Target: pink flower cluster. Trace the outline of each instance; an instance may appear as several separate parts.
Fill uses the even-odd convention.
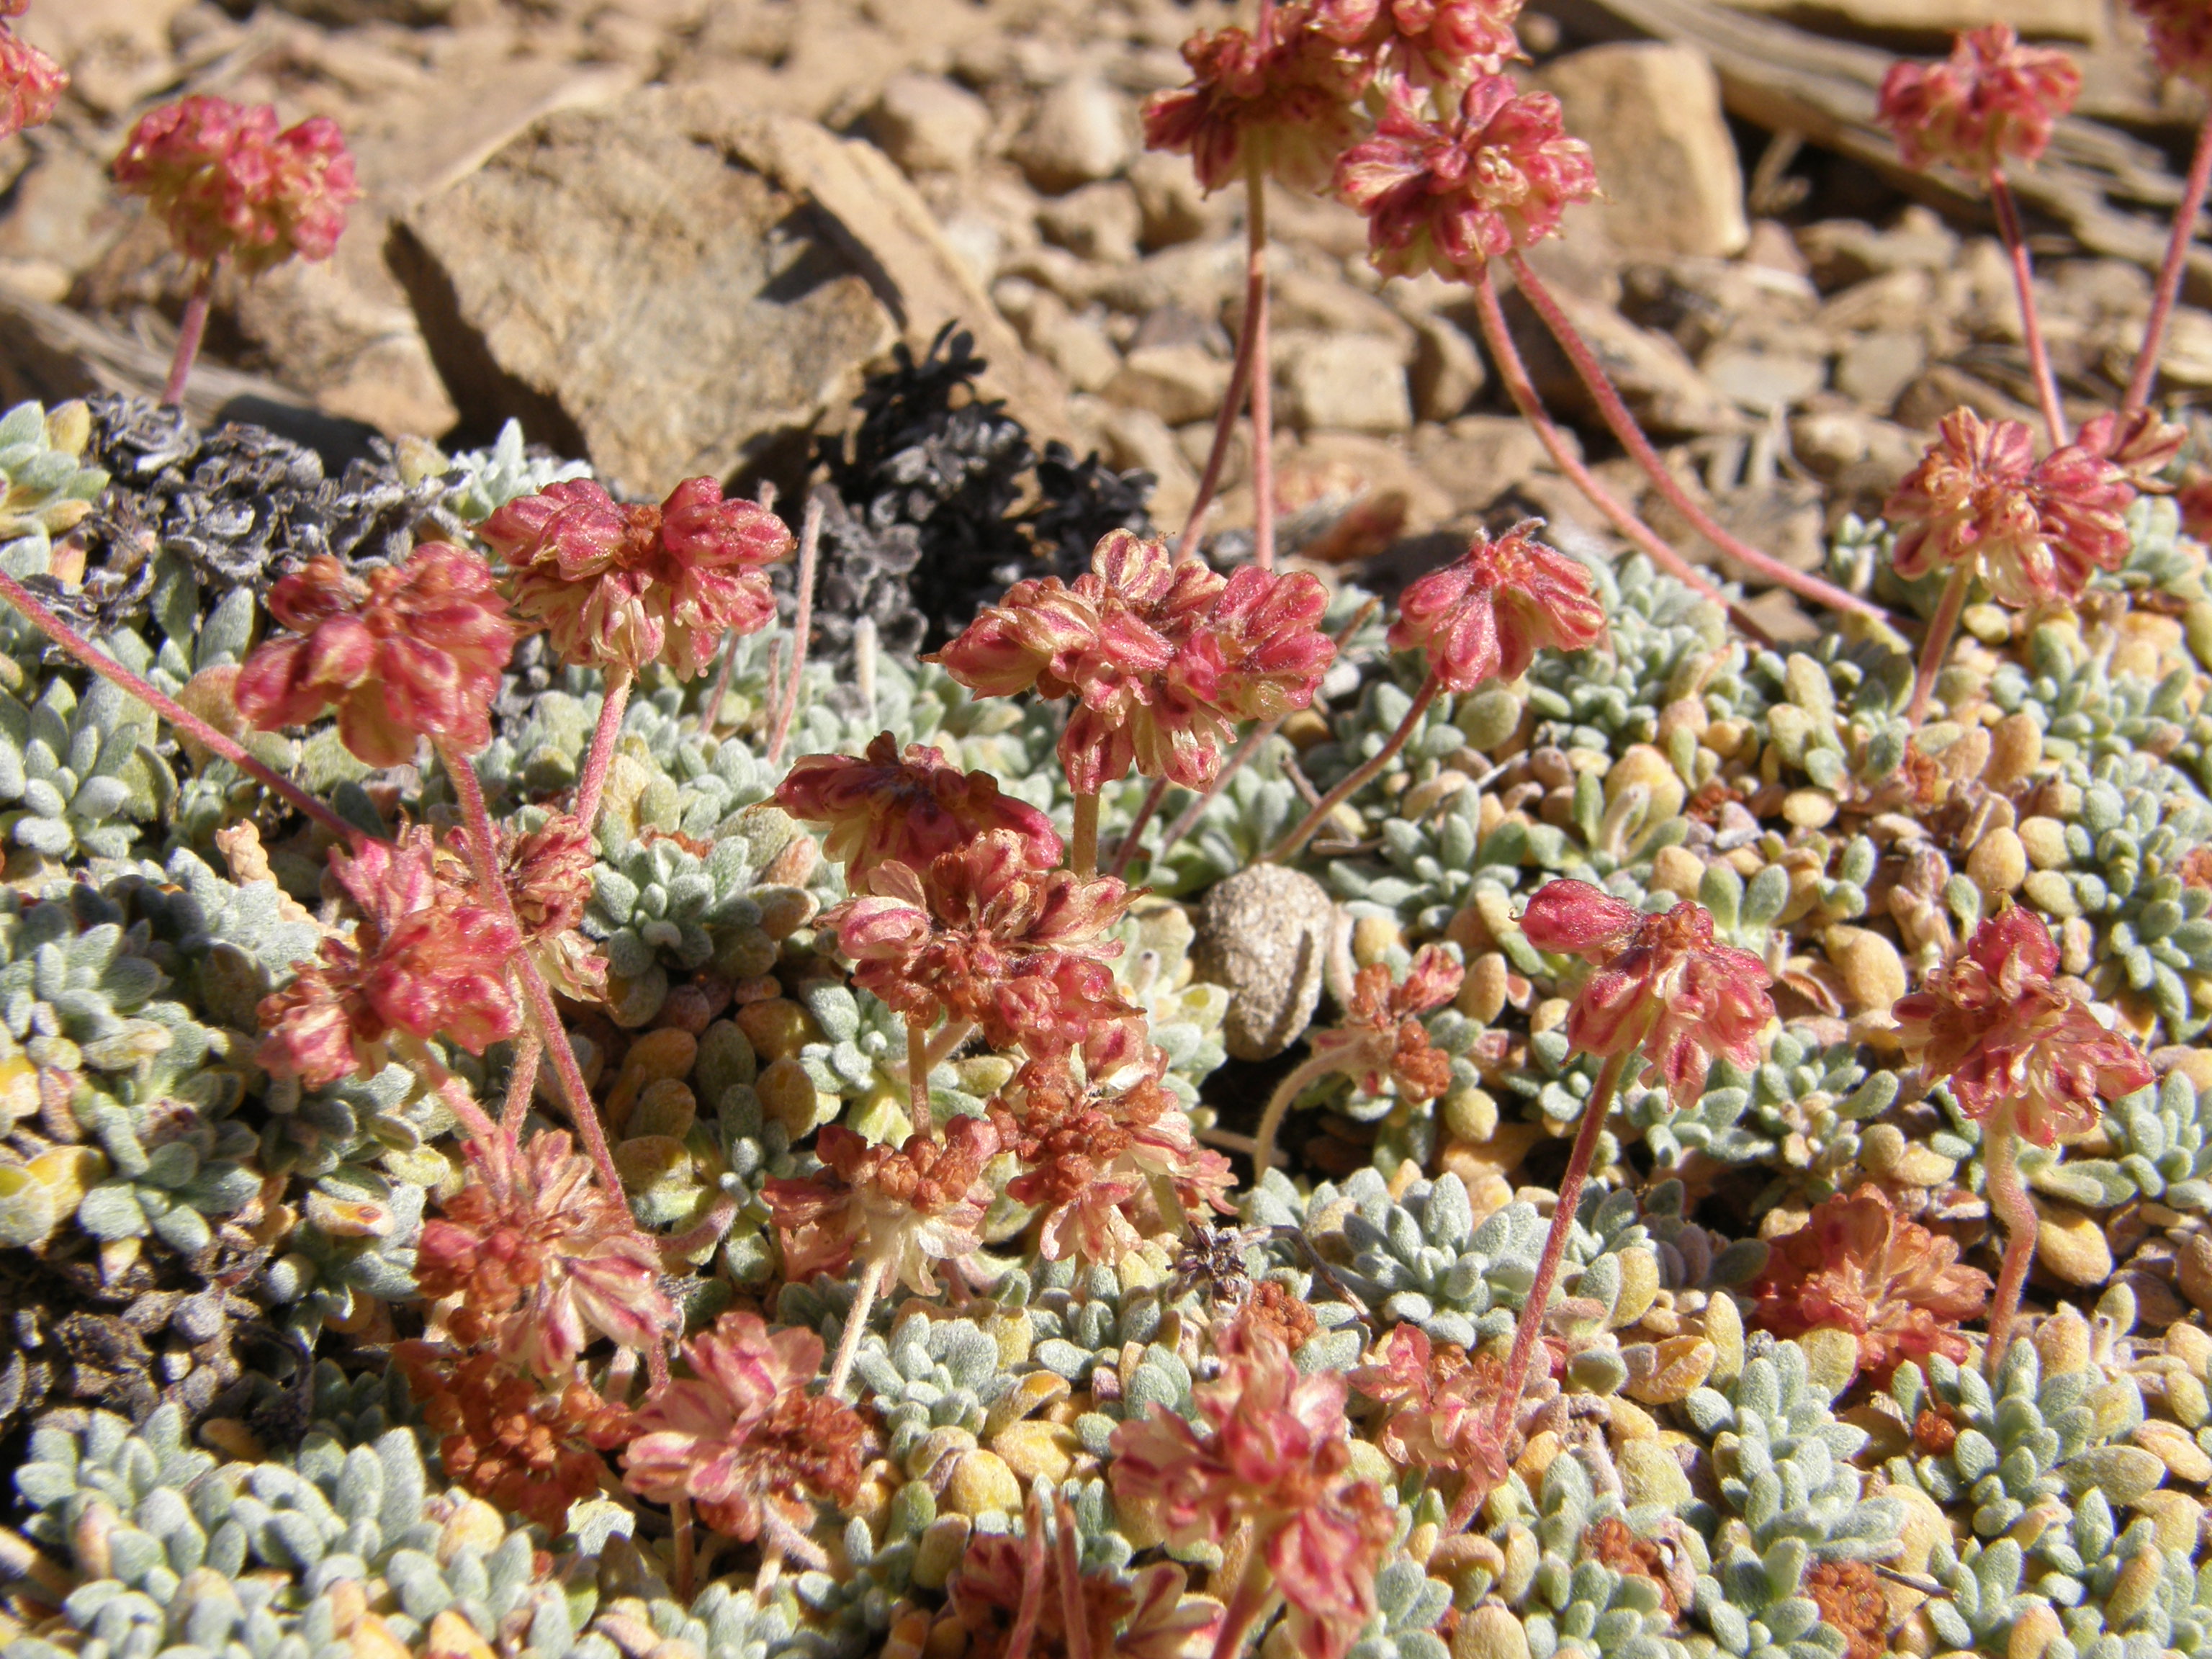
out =
[[[2153,52],[2162,73],[2197,82],[2199,86],[2212,87],[2212,13],[2198,0],[2129,0],[2130,8],[2147,27]]]
[[[1934,64],[1899,62],[1890,70],[1881,91],[1875,119],[1896,137],[1904,165],[1918,169],[1942,161],[1972,176],[1986,179],[2012,160],[2032,162],[2042,155],[2057,119],[2070,111],[2081,88],[2080,72],[2063,51],[2023,46],[2011,25],[1999,21],[1958,37],[1951,58]]]
[[[318,962],[300,963],[291,985],[264,1000],[258,1015],[268,1033],[256,1057],[269,1072],[320,1087],[349,1076],[372,1076],[386,1063],[386,1044],[396,1034],[419,1040],[444,1036],[475,1054],[514,1034],[520,1019],[506,971],[520,943],[507,921],[443,874],[430,831],[417,826],[395,844],[366,841],[356,854],[333,848],[330,871],[359,915],[349,943],[325,937]]]
[[[1515,27],[1523,0],[1321,0],[1317,26],[1333,39],[1356,47],[1383,78],[1401,78],[1416,86],[1462,86],[1476,74],[1499,75],[1506,61],[1522,55]]]
[[[1931,1081],[1946,1080],[1962,1110],[1984,1121],[2010,1108],[2022,1133],[2040,1146],[2053,1146],[2059,1136],[2095,1127],[2099,1100],[2114,1100],[2150,1085],[2154,1076],[2146,1058],[2126,1038],[2100,1024],[2079,988],[2058,981],[2059,951],[2040,917],[2014,907],[1980,924],[1959,957],[1929,975],[1923,989],[1899,1000],[1893,1010],[1904,1045]]]
[[[1511,680],[1526,672],[1539,649],[1580,650],[1594,643],[1606,633],[1605,617],[1587,567],[1532,539],[1539,523],[1531,520],[1494,539],[1479,530],[1462,558],[1411,583],[1404,592],[1388,641],[1395,649],[1424,648],[1432,673],[1446,690],[1466,693],[1491,680]]]
[[[994,778],[981,771],[961,772],[935,747],[912,743],[902,753],[890,732],[872,738],[864,757],[820,754],[799,758],[775,793],[776,804],[795,818],[830,826],[823,843],[826,857],[845,863],[848,884],[855,893],[866,893],[874,871],[892,861],[917,871],[994,830],[1017,835],[1030,864],[1045,869],[1059,863],[1062,848],[1044,812],[1002,793]]]
[[[2037,461],[2028,427],[2011,420],[1986,422],[1963,407],[1941,421],[1938,438],[1917,469],[1899,483],[1884,510],[1899,529],[1893,568],[1907,580],[1972,561],[1998,599],[2017,607],[2078,597],[2095,570],[2118,568],[2130,551],[2124,514],[2136,493],[2121,465],[2081,444],[2069,445]]]
[[[1209,192],[1237,179],[1252,166],[1291,188],[1315,189],[1326,183],[1338,155],[1358,134],[1357,101],[1371,76],[1371,67],[1360,55],[1316,26],[1316,12],[1307,0],[1289,0],[1275,8],[1271,27],[1258,40],[1240,27],[1194,34],[1182,49],[1192,78],[1184,87],[1152,94],[1141,112],[1146,148],[1191,155],[1200,185]]]
[[[1716,942],[1711,913],[1687,899],[1661,914],[1647,915],[1585,882],[1558,878],[1531,896],[1521,922],[1528,941],[1542,951],[1580,955],[1597,965],[1572,1002],[1565,1030],[1576,1051],[1607,1058],[1639,1050],[1649,1063],[1646,1076],[1664,1082],[1678,1108],[1690,1105],[1700,1094],[1712,1060],[1723,1057],[1747,1073],[1759,1064],[1759,1036],[1775,1016],[1766,966],[1756,955]]]
[[[619,504],[591,480],[560,482],[505,504],[479,527],[479,534],[515,574],[514,604],[522,616],[544,625],[556,653],[569,665],[635,671],[664,658],[682,678],[696,677],[711,664],[726,631],[755,632],[775,617],[775,603],[764,569],[793,552],[793,538],[778,518],[753,501],[724,500],[717,481],[702,477],[680,483],[661,504]]]
[[[996,1128],[981,1118],[954,1116],[939,1139],[915,1133],[901,1148],[875,1144],[835,1123],[819,1130],[814,1151],[824,1167],[810,1177],[771,1179],[763,1193],[780,1235],[786,1278],[802,1282],[818,1273],[844,1274],[856,1257],[885,1264],[895,1278],[919,1294],[934,1293],[933,1261],[957,1261],[981,1246],[979,1229],[994,1193],[982,1170],[1000,1146]]]
[[[1493,1427],[1504,1372],[1494,1358],[1472,1358],[1454,1344],[1437,1347],[1419,1326],[1404,1322],[1395,1327],[1368,1364],[1350,1371],[1348,1379],[1354,1389],[1390,1408],[1376,1443],[1401,1467],[1461,1473],[1486,1494],[1505,1478],[1506,1470]]]
[[[112,167],[113,181],[126,193],[145,197],[187,258],[208,263],[229,256],[246,276],[256,276],[295,255],[316,262],[330,258],[346,224],[346,208],[361,196],[353,161],[334,122],[316,116],[280,132],[276,111],[268,106],[246,106],[204,94],[151,110],[135,124]]]
[[[518,634],[481,556],[443,543],[419,545],[404,566],[373,568],[364,579],[350,574],[331,555],[321,555],[276,583],[267,599],[270,611],[295,636],[266,641],[246,660],[234,685],[235,706],[252,726],[266,731],[309,722],[336,705],[340,738],[352,753],[372,766],[390,767],[413,761],[421,737],[472,755],[490,742],[489,707]]]
[[[1522,93],[1502,74],[1481,76],[1467,88],[1453,116],[1428,119],[1408,97],[1395,97],[1370,137],[1344,152],[1335,172],[1335,191],[1368,218],[1371,264],[1387,276],[1435,273],[1447,280],[1478,282],[1490,261],[1524,249],[1556,233],[1565,207],[1596,196],[1596,175],[1588,146],[1566,136],[1559,100],[1547,93]]]
[[[942,854],[919,870],[896,861],[878,866],[872,875],[872,890],[825,911],[817,925],[836,933],[840,950],[860,963],[853,980],[910,1018],[973,1021],[994,1048],[1021,1047],[1034,1057],[1057,1054],[1080,1045],[1094,1028],[1133,1018],[1105,963],[1121,952],[1121,944],[1103,936],[1128,902],[1125,885],[1114,878],[1081,879],[1066,870],[1037,868],[1030,844],[1015,830],[1001,829],[980,833],[958,851]]]
[[[1240,720],[1273,719],[1308,705],[1334,656],[1334,643],[1317,626],[1328,600],[1319,581],[1303,573],[1280,574],[1247,566],[1225,580],[1194,557],[1177,563],[1164,544],[1117,529],[1097,544],[1092,571],[1069,585],[1054,577],[1020,581],[934,657],[955,679],[984,696],[1034,691],[1042,697],[1078,699],[1058,749],[1072,788],[1092,795],[1135,769],[1196,789],[1212,783],[1228,730]]]
[[[1243,1525],[1251,1527],[1249,1565],[1233,1593],[1224,1631],[1243,1632],[1277,1591],[1284,1597],[1293,1651],[1340,1659],[1376,1610],[1375,1573],[1394,1530],[1390,1510],[1376,1485],[1352,1474],[1344,1376],[1331,1371],[1301,1375],[1280,1335],[1261,1319],[1224,1327],[1216,1343],[1224,1364],[1218,1379],[1194,1388],[1199,1426],[1161,1406],[1115,1430],[1109,1477],[1117,1501],[1151,1504],[1170,1545],[1223,1544]]]
[[[10,137],[24,129],[42,125],[52,119],[70,77],[49,56],[0,23],[0,138]],[[0,6],[0,19],[19,17],[27,8],[28,0],[5,0]]]
[[[1401,1101],[1430,1101],[1443,1092],[1450,1079],[1449,1058],[1432,1046],[1419,1018],[1455,998],[1464,978],[1462,966],[1443,949],[1431,945],[1417,953],[1404,980],[1393,983],[1388,968],[1375,963],[1358,970],[1340,1024],[1312,1033],[1310,1045],[1315,1060],[1328,1059],[1369,1096],[1378,1095],[1388,1078]]]

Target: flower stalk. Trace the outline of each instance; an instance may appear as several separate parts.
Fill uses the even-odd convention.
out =
[[[1973,574],[1973,564],[1963,562],[1954,567],[1942,590],[1936,610],[1930,618],[1917,669],[1912,697],[1906,714],[1907,725],[1916,729],[1923,722],[1931,702],[1934,688],[1957,628]]]
[[[1253,449],[1252,462],[1255,522],[1254,562],[1264,571],[1274,565],[1274,497],[1272,446],[1272,368],[1269,334],[1267,250],[1265,201],[1266,172],[1256,152],[1247,161],[1248,293],[1248,328],[1253,342],[1248,374]],[[1266,0],[1262,0],[1261,38],[1268,34]]]
[[[210,261],[200,264],[184,309],[172,362],[161,396],[164,407],[181,406],[188,379],[202,345],[211,303],[211,294],[218,262]]]
[[[795,583],[796,603],[793,644],[787,689],[781,698],[766,757],[769,768],[779,767],[799,700],[807,654],[817,576],[818,546],[824,510],[819,497],[811,497],[805,506],[799,545]]]
[[[1088,880],[1097,874],[1100,801],[1097,792],[1078,793],[1073,799],[1073,818],[1070,848],[1070,866],[1078,878]]]
[[[1376,754],[1351,772],[1317,802],[1301,822],[1265,854],[1264,862],[1281,863],[1296,855],[1319,830],[1335,808],[1376,777],[1405,745],[1443,687],[1440,678],[1433,672],[1425,678],[1401,720]]]
[[[2194,155],[2159,276],[2143,342],[2132,372],[2121,410],[2123,421],[2146,407],[2155,384],[2164,340],[2186,267],[2187,256],[2195,240],[2197,223],[2212,180],[2212,116],[2209,116],[2198,133]]]
[[[589,833],[595,829],[599,811],[635,676],[629,667],[617,665],[608,669],[604,683],[602,704],[576,798],[575,816]]]
[[[1999,1373],[2037,1245],[2039,1218],[2020,1176],[2017,1162],[2018,1133],[2014,1108],[2008,1103],[2001,1107],[1986,1125],[1984,1139],[1985,1188],[1990,1207],[2005,1226],[2005,1244],[1988,1318],[1985,1374],[1993,1381]]]
[[[2033,289],[2032,264],[2016,198],[2002,167],[1992,168],[1988,179],[1992,205],[2004,243],[2021,313],[2023,336],[2031,375],[2052,449],[2062,448],[2070,441],[2069,431],[2061,402]]]
[[[862,1334],[866,1331],[872,1305],[882,1289],[890,1267],[887,1257],[871,1257],[864,1266],[823,1390],[824,1398],[842,1400]]]

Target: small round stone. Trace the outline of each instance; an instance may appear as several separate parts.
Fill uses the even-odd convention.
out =
[[[1319,1000],[1335,911],[1326,890],[1310,876],[1279,865],[1259,863],[1220,883],[1208,892],[1198,908],[1190,959],[1196,978],[1229,989],[1232,997],[1224,1024],[1224,1043],[1230,1055],[1244,1060],[1265,1060],[1280,1053],[1305,1031]]]

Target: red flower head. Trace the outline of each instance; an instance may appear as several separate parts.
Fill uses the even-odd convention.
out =
[[[982,1171],[1000,1146],[996,1130],[984,1120],[957,1115],[946,1125],[942,1140],[915,1134],[900,1148],[872,1144],[836,1124],[820,1130],[815,1150],[825,1167],[811,1177],[771,1179],[763,1194],[781,1238],[786,1277],[797,1282],[823,1273],[843,1274],[857,1253],[870,1260],[888,1261],[899,1280],[918,1293],[935,1293],[932,1261],[958,1259],[981,1247],[978,1228],[994,1194]]]
[[[1457,994],[1464,975],[1462,967],[1446,951],[1431,945],[1417,954],[1405,980],[1394,985],[1387,969],[1376,963],[1358,970],[1342,1022],[1335,1028],[1315,1031],[1310,1041],[1316,1058],[1328,1057],[1368,1095],[1379,1095],[1387,1076],[1401,1101],[1427,1101],[1443,1092],[1450,1079],[1450,1060],[1431,1045],[1418,1016],[1441,1006]]]
[[[1895,136],[1905,166],[1919,169],[1945,161],[1968,174],[1986,179],[2012,158],[2032,163],[2047,146],[2055,122],[2071,109],[2081,87],[2079,71],[2063,51],[2022,46],[2010,24],[2000,22],[1958,36],[1950,58],[1934,64],[1900,62],[1892,67],[1881,88],[1875,119]]]
[[[1603,637],[1607,623],[1586,566],[1532,539],[1539,522],[1530,520],[1494,540],[1479,530],[1461,559],[1410,584],[1401,596],[1399,617],[1389,632],[1389,643],[1395,649],[1424,648],[1442,685],[1455,692],[1470,691],[1489,679],[1513,680],[1527,672],[1538,649],[1579,650]]]
[[[754,632],[775,617],[775,602],[763,569],[790,555],[794,544],[788,529],[766,508],[743,500],[723,500],[718,482],[703,477],[679,483],[662,504],[619,504],[588,479],[559,482],[502,506],[477,532],[515,573],[514,599],[520,614],[544,625],[556,651],[570,665],[636,670],[663,657],[682,678],[696,677],[712,663],[726,631]]]
[[[1644,915],[1585,882],[1555,878],[1530,898],[1521,924],[1528,941],[1543,951],[1581,955],[1598,966],[1573,1002],[1565,1030],[1573,1049],[1606,1058],[1639,1049],[1650,1063],[1645,1078],[1663,1079],[1679,1109],[1695,1102],[1714,1057],[1725,1058],[1747,1072],[1759,1064],[1759,1035],[1776,1013],[1767,988],[1771,976],[1758,956],[1715,943],[1711,915],[1686,899],[1660,915]]]
[[[872,739],[864,759],[836,754],[799,757],[776,792],[776,804],[795,818],[831,825],[823,847],[829,858],[845,862],[848,884],[855,893],[866,893],[871,872],[890,860],[919,870],[943,854],[958,850],[988,830],[1004,830],[1019,836],[1030,865],[1045,870],[1059,863],[1062,846],[1044,812],[1002,793],[995,779],[982,771],[961,772],[935,747],[908,744],[902,756],[890,732]]]
[[[595,1331],[628,1349],[646,1350],[678,1322],[675,1307],[659,1287],[659,1266],[652,1243],[637,1231],[623,1201],[598,1186],[589,1161],[573,1152],[566,1132],[546,1132],[516,1151],[502,1138],[469,1143],[470,1181],[422,1229],[417,1253],[417,1286],[428,1299],[459,1298],[446,1322],[453,1338],[471,1347],[487,1348],[548,1383],[565,1381]]]
[[[1230,724],[1306,708],[1334,656],[1334,644],[1316,629],[1327,597],[1312,576],[1248,570],[1226,581],[1195,558],[1176,562],[1164,544],[1117,529],[1094,550],[1093,570],[1068,586],[1054,578],[1021,581],[933,659],[980,696],[1010,696],[1033,690],[1041,696],[1079,698],[1058,749],[1073,788],[1088,795],[1136,769],[1200,789],[1212,783]]]
[[[2020,1128],[2039,1146],[2052,1146],[2059,1135],[2095,1127],[2097,1101],[2118,1099],[2154,1081],[2148,1061],[2126,1038],[2100,1024],[2077,990],[2056,980],[2059,954],[2043,921],[2017,906],[1981,923],[1958,958],[1929,975],[1924,989],[1899,1000],[1893,1010],[1904,1045],[1931,1081],[1947,1080],[1961,1109],[1987,1121],[2002,1107],[2015,1110]]]
[[[1898,1215],[1881,1188],[1867,1183],[1849,1197],[1838,1194],[1818,1205],[1803,1227],[1775,1241],[1766,1268],[1752,1289],[1759,1302],[1752,1316],[1758,1327],[1788,1338],[1820,1328],[1840,1328],[1857,1338],[1859,1369],[1884,1387],[1899,1364],[1939,1354],[1956,1363],[1968,1358],[1971,1348],[1956,1327],[1984,1311],[1992,1284],[1987,1273],[1958,1265],[1959,1244]]]
[[[472,755],[490,742],[489,708],[517,635],[482,556],[445,544],[419,545],[404,566],[373,568],[363,580],[325,554],[278,581],[269,595],[269,610],[295,636],[267,641],[251,655],[234,683],[238,709],[256,727],[265,730],[307,723],[336,704],[341,741],[368,765],[388,767],[411,762],[422,736]]]
[[[987,830],[958,851],[939,855],[921,875],[900,862],[884,863],[873,873],[874,893],[850,899],[824,913],[817,925],[836,931],[841,950],[860,963],[854,981],[908,1017],[933,1019],[939,1014],[977,1023],[994,1048],[1023,1047],[1034,1057],[1060,1053],[1081,1043],[1091,1027],[1131,1017],[1104,963],[1120,953],[1121,945],[1103,936],[1128,902],[1124,884],[1112,878],[1081,879],[1066,871],[1036,869],[1021,837],[1011,830]]]
[[[1382,74],[1400,76],[1417,86],[1462,85],[1477,74],[1500,75],[1507,60],[1522,56],[1515,27],[1523,0],[1321,0],[1319,26],[1334,39],[1355,46],[1375,60]]]
[[[442,1036],[476,1054],[514,1033],[519,1018],[505,973],[520,942],[504,919],[442,877],[429,830],[417,827],[396,845],[368,841],[355,856],[333,848],[331,869],[360,914],[349,944],[325,938],[319,963],[299,964],[293,983],[261,1003],[259,1019],[269,1033],[256,1057],[270,1073],[320,1088],[347,1076],[372,1076],[386,1063],[386,1043],[395,1033],[420,1041]]]
[[[2200,86],[2212,88],[2212,13],[2198,0],[2130,0],[2130,7],[2147,27],[2153,53],[2162,73],[2197,82]]]
[[[40,125],[51,120],[70,78],[48,55],[0,25],[0,138],[9,137],[27,128]],[[26,7],[21,0],[0,11],[0,15],[18,16]]]
[[[604,994],[607,963],[579,930],[593,891],[592,871],[596,857],[594,838],[572,814],[555,813],[538,829],[521,835],[502,826],[500,836],[501,869],[527,947],[556,991],[577,1000],[595,1000]]]
[[[1454,1343],[1436,1347],[1420,1327],[1403,1322],[1394,1328],[1370,1364],[1351,1370],[1348,1380],[1361,1394],[1391,1408],[1376,1443],[1401,1467],[1463,1473],[1486,1493],[1504,1480],[1507,1470],[1492,1429],[1504,1372],[1498,1361],[1486,1356],[1471,1357]]]
[[[713,1327],[683,1346],[696,1378],[670,1381],[654,1390],[632,1419],[639,1436],[624,1449],[625,1482],[631,1491],[661,1504],[688,1497],[697,1504],[701,1517],[717,1532],[747,1541],[781,1526],[803,1534],[814,1522],[813,1502],[850,1504],[860,1486],[866,1425],[848,1405],[806,1392],[823,1364],[823,1344],[813,1332],[799,1327],[770,1331],[757,1314],[729,1311]]]
[[[1972,559],[1998,599],[2016,607],[2079,596],[2095,568],[2117,569],[2130,551],[2124,514],[2135,495],[2119,465],[2075,444],[2035,462],[2028,428],[2013,421],[1986,422],[1963,407],[1945,417],[1920,466],[1900,483],[1884,511],[1899,527],[1893,567],[1908,580]]]
[[[1323,31],[1306,0],[1286,0],[1276,6],[1268,31],[1257,40],[1239,27],[1195,34],[1182,48],[1192,80],[1182,88],[1153,94],[1141,113],[1146,148],[1191,155],[1197,179],[1208,193],[1239,178],[1254,161],[1267,174],[1294,189],[1316,190],[1325,185],[1336,157],[1358,135],[1357,102],[1371,71],[1362,58]]]
[[[1547,93],[1522,93],[1504,76],[1482,76],[1468,87],[1455,116],[1440,122],[1424,119],[1408,98],[1395,97],[1370,137],[1345,151],[1336,168],[1335,191],[1370,219],[1370,262],[1386,276],[1414,276],[1428,270],[1452,281],[1476,281],[1490,260],[1524,249],[1556,232],[1565,206],[1597,195],[1596,178],[1588,146],[1566,136],[1559,100]]]
[[[1156,1404],[1144,1420],[1123,1422],[1115,1431],[1110,1479],[1117,1500],[1152,1502],[1169,1544],[1222,1543],[1247,1522],[1252,1526],[1250,1565],[1237,1587],[1226,1624],[1242,1631],[1273,1591],[1284,1595],[1294,1651],[1340,1659],[1376,1611],[1374,1575],[1395,1528],[1376,1483],[1352,1476],[1345,1413],[1346,1380],[1338,1373],[1299,1374],[1283,1340],[1263,1320],[1225,1328],[1217,1341],[1224,1364],[1220,1377],[1193,1389],[1202,1428]]]
[[[2156,411],[2143,408],[2124,416],[2111,411],[2100,412],[2084,422],[2076,438],[2079,447],[2092,455],[2112,461],[2136,490],[2161,492],[2167,488],[2160,477],[2179,455],[2188,439],[2187,428],[2164,420]]]
[[[125,193],[145,197],[187,258],[210,262],[228,255],[246,276],[254,276],[296,255],[313,262],[330,258],[346,224],[346,207],[361,196],[353,162],[335,123],[318,116],[280,132],[273,107],[240,106],[215,96],[198,94],[149,111],[134,125],[112,168],[114,182]]]

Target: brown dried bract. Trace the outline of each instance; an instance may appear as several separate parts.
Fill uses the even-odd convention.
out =
[[[1618,1572],[1647,1577],[1658,1586],[1663,1607],[1670,1620],[1680,1613],[1680,1607],[1668,1578],[1666,1556],[1656,1542],[1638,1534],[1616,1516],[1601,1520],[1586,1529],[1582,1539],[1585,1554]]]
[[[1843,1632],[1848,1643],[1844,1659],[1877,1659],[1887,1649],[1887,1606],[1875,1571],[1865,1563],[1823,1561],[1814,1565],[1805,1577],[1805,1591],[1820,1609],[1822,1622]]]

